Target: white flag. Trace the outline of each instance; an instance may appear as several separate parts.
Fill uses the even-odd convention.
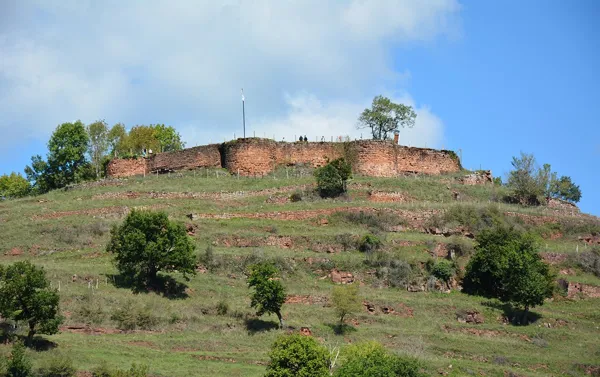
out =
[[[244,94],[243,91],[243,90],[242,88],[241,93],[242,100],[244,103],[245,99]]]

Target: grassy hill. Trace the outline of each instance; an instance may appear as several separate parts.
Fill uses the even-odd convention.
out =
[[[377,340],[395,352],[421,358],[431,375],[539,376],[558,375],[583,376],[600,367],[600,298],[559,295],[533,311],[540,319],[526,327],[507,324],[501,305],[445,288],[429,278],[424,266],[429,259],[443,258],[450,243],[467,254],[472,244],[471,236],[493,218],[539,234],[541,251],[562,279],[600,287],[600,278],[579,269],[571,256],[591,248],[577,238],[600,231],[599,219],[570,210],[555,210],[545,207],[529,208],[501,203],[504,187],[462,185],[455,175],[431,177],[375,178],[357,177],[350,183],[348,197],[324,200],[312,194],[314,181],[309,171],[288,169],[261,179],[232,177],[223,171],[211,170],[98,182],[20,200],[0,202],[0,264],[26,259],[44,267],[54,287],[60,287],[61,311],[66,318],[60,334],[44,337],[46,350],[30,351],[36,365],[41,365],[58,351],[69,353],[79,371],[89,371],[106,359],[109,366],[128,367],[132,362],[149,364],[153,376],[261,376],[264,372],[270,345],[281,331],[299,332],[305,326],[324,344],[341,346],[363,340]],[[105,252],[111,226],[118,223],[132,207],[166,211],[171,218],[186,224],[200,260],[199,273],[188,283],[175,274],[178,284],[172,284],[168,291],[133,294],[128,287],[122,287],[110,255]],[[271,259],[282,269],[289,302],[282,307],[288,330],[276,330],[276,316],[255,317],[250,306],[244,272],[246,266],[260,259]],[[350,317],[353,329],[339,336],[335,331],[336,316],[328,301],[333,285],[330,271],[350,272],[359,282],[366,309]],[[367,233],[375,233],[383,242],[383,250],[368,255],[357,250],[357,242]],[[404,284],[384,274],[401,260],[410,264],[412,273]],[[457,322],[457,314],[475,310],[485,319],[483,324]],[[0,356],[9,353],[10,346],[0,344]],[[457,259],[457,265],[465,266],[468,255]],[[288,199],[294,193],[303,199],[294,203]]]

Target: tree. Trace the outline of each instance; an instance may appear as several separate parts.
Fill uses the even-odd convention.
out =
[[[0,199],[5,198],[9,199],[23,197],[29,194],[31,188],[28,180],[19,174],[13,172],[9,175],[3,174],[0,178]]]
[[[335,197],[347,191],[347,180],[352,177],[350,164],[342,158],[339,158],[320,168],[316,169],[314,173],[317,183],[317,188],[321,197]]]
[[[560,179],[555,179],[551,184],[550,192],[551,196],[560,199],[577,203],[581,198],[581,191],[578,185],[574,184],[569,176],[561,176]]]
[[[21,342],[17,342],[13,344],[11,352],[11,356],[7,364],[6,373],[6,377],[33,377],[32,369],[32,365],[31,361],[27,355],[25,346]]]
[[[31,166],[26,166],[24,170],[26,175],[27,180],[30,182],[31,189],[33,193],[39,194],[44,193],[52,189],[52,183],[50,180],[48,168],[48,164],[40,155],[36,155],[31,157]]]
[[[450,289],[450,280],[454,275],[454,269],[451,263],[445,259],[441,261],[434,264],[431,270],[431,274],[436,278],[444,282]]]
[[[367,342],[348,346],[344,353],[340,366],[333,375],[336,377],[369,377],[373,376],[382,377],[421,377],[426,375],[420,372],[421,367],[419,362],[416,359],[398,356],[390,353],[380,344],[375,342]]]
[[[277,278],[278,272],[277,268],[272,263],[258,263],[250,267],[250,273],[247,280],[248,288],[255,288],[251,296],[251,307],[256,308],[258,317],[264,314],[276,314],[279,320],[280,327],[283,328],[283,318],[281,314],[281,308],[285,300],[285,291],[281,281]]]
[[[548,267],[541,259],[537,250],[535,240],[531,234],[521,233],[511,228],[503,227],[498,227],[482,231],[476,237],[477,244],[475,248],[475,253],[467,265],[462,289],[467,293],[496,299],[524,308],[524,320],[530,308],[543,304],[544,299],[552,295],[554,278],[550,272]]]
[[[122,123],[116,123],[110,130],[107,137],[110,154],[116,157],[127,152],[127,133],[125,127]]]
[[[265,376],[268,377],[324,377],[329,376],[329,355],[327,349],[318,343],[314,338],[297,334],[290,335],[282,335],[278,337],[273,345],[269,355],[270,359]]]
[[[76,183],[88,178],[87,161],[85,156],[89,146],[89,139],[85,127],[81,121],[77,121],[73,123],[64,123],[58,126],[52,135],[48,143],[48,161],[49,173],[54,186],[51,188],[60,188],[72,183]]]
[[[158,272],[170,272],[177,271],[182,273],[185,279],[188,279],[188,274],[195,274],[195,266],[194,245],[188,236],[185,228],[182,224],[170,221],[166,213],[162,212],[140,211],[134,210],[128,214],[121,226],[114,226],[111,232],[111,238],[107,246],[107,251],[114,254],[117,267],[122,275],[131,279],[139,286],[147,287],[156,281]]]
[[[139,125],[131,128],[127,137],[127,147],[130,151],[130,153],[138,154],[142,153],[144,149],[149,150],[158,151],[161,145],[155,135],[155,131],[154,127],[150,126]]]
[[[25,261],[4,267],[0,266],[0,314],[5,318],[9,318],[17,322],[22,321],[26,322],[29,328],[27,339],[27,344],[31,344],[32,339],[36,333],[52,335],[58,332],[58,327],[63,320],[58,311],[59,303],[59,296],[57,292],[49,287],[49,283],[42,268],[37,267],[29,262]]]
[[[344,321],[347,316],[360,310],[362,306],[362,302],[359,296],[359,285],[356,283],[345,285],[335,286],[332,291],[332,301],[336,315],[339,320],[339,325],[341,329],[344,325]]]
[[[376,96],[373,100],[371,109],[365,109],[361,114],[358,120],[359,121],[358,128],[370,128],[372,133],[373,139],[378,140],[387,140],[390,133],[401,127],[407,127],[411,128],[415,125],[416,114],[412,107],[407,105],[394,103],[388,98],[381,96]]]
[[[154,136],[159,144],[159,149],[158,151],[162,152],[175,151],[183,149],[186,144],[181,141],[181,137],[172,126],[166,126],[163,124],[157,124],[150,127],[154,127]]]
[[[105,156],[109,146],[109,142],[108,137],[109,133],[108,126],[104,120],[99,120],[87,126],[87,132],[90,140],[89,145],[89,151],[90,159],[95,170],[96,179],[100,178],[103,158]]]
[[[513,157],[511,164],[514,169],[509,174],[507,186],[512,190],[513,197],[522,204],[539,204],[545,193],[544,178],[544,169],[537,169],[535,157],[531,154],[521,153],[521,158]]]

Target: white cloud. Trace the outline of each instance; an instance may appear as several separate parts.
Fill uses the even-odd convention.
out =
[[[248,125],[260,135],[274,133],[289,140],[299,133],[330,136],[340,134],[361,135],[355,128],[356,116],[380,90],[396,92],[410,74],[393,66],[389,56],[394,45],[432,40],[439,36],[451,36],[460,31],[457,21],[460,7],[455,0],[411,1],[367,1],[325,2],[314,0],[284,1],[126,1],[9,1],[0,10],[20,19],[0,27],[0,148],[30,137],[45,140],[58,123],[79,118],[86,123],[102,117],[111,123],[122,121],[129,125],[160,122],[172,124],[181,130],[189,145],[233,136],[234,129],[240,129],[240,86],[247,92]],[[418,107],[417,129],[403,132],[403,138],[414,144],[439,145],[443,129],[441,120],[425,107]]]

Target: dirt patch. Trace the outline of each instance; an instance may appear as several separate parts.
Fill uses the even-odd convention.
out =
[[[17,247],[14,247],[8,251],[4,253],[4,255],[9,256],[19,256],[23,254],[23,250]]]
[[[540,253],[541,258],[542,257],[543,261],[549,264],[553,265],[562,263],[566,261],[568,257],[568,255],[563,253],[557,253],[549,252],[547,253]]]
[[[325,296],[298,295],[297,295],[287,295],[285,302],[287,304],[320,304],[324,305],[328,303],[328,298]]]
[[[329,275],[331,278],[332,282],[340,284],[349,284],[354,283],[355,279],[353,274],[349,272],[338,271],[337,269],[333,269],[330,273]]]
[[[363,304],[364,309],[370,314],[376,315],[379,314],[390,315],[394,315],[404,317],[408,317],[412,318],[414,315],[414,310],[403,303],[401,303],[394,305],[380,305],[364,301]]]
[[[60,332],[64,332],[89,335],[97,335],[114,334],[118,334],[123,333],[123,331],[115,328],[93,328],[85,326],[64,326],[60,328]]]
[[[401,192],[395,192],[373,191],[368,191],[368,200],[374,202],[393,202],[400,203],[411,202],[412,198],[406,194]]]

